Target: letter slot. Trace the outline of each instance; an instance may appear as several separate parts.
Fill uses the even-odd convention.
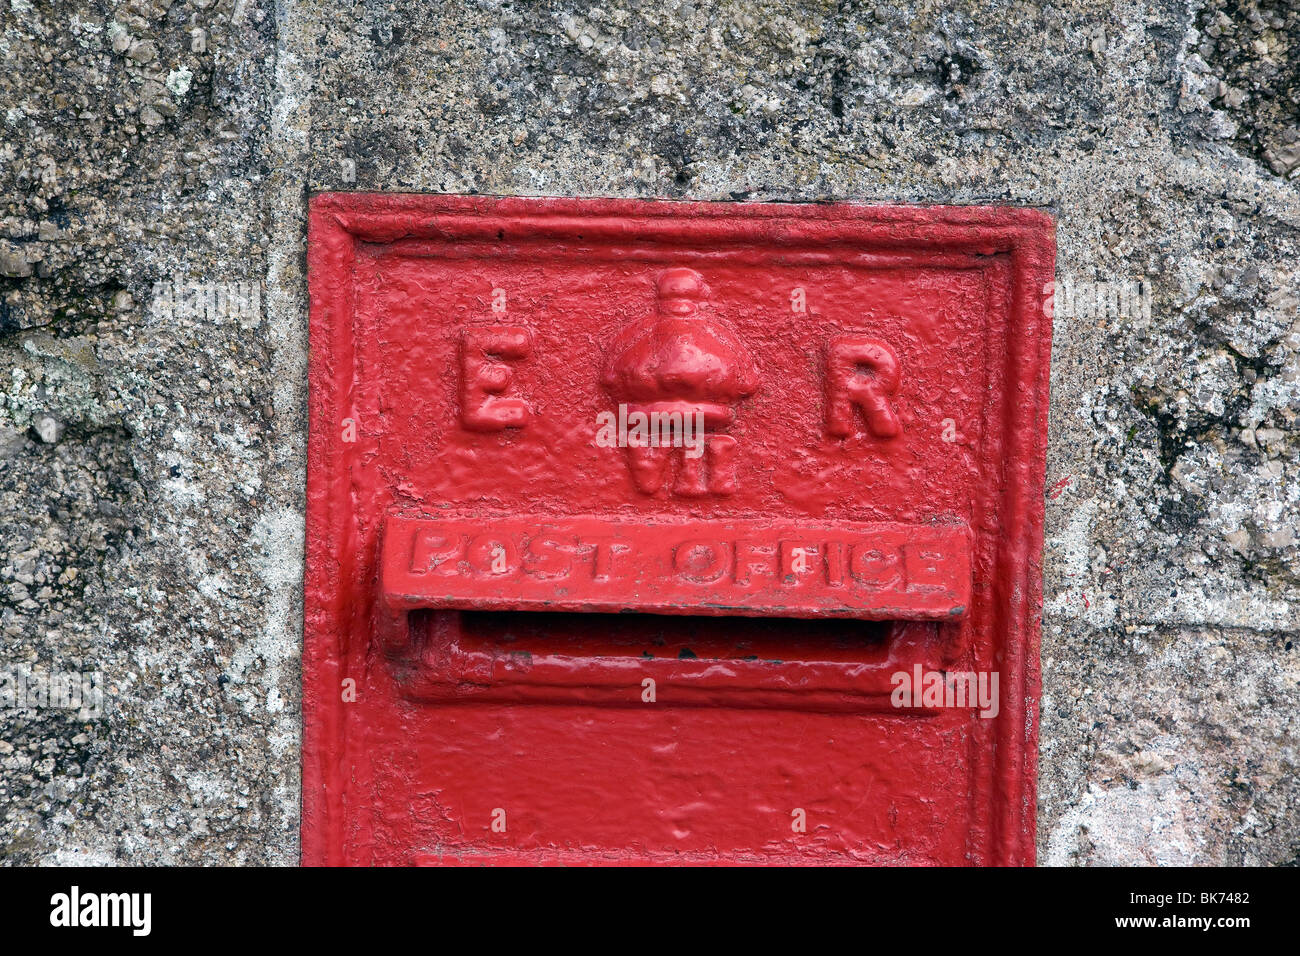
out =
[[[699,521],[615,521],[590,515],[561,519],[544,516],[429,518],[392,515],[383,532],[381,576],[385,642],[406,694],[416,699],[578,700],[616,705],[629,702],[627,689],[639,674],[671,684],[675,703],[843,710],[889,708],[890,676],[919,662],[939,667],[958,656],[961,618],[970,602],[969,541],[965,526],[840,523],[781,524],[759,520]],[[675,658],[656,651],[668,622],[639,640],[614,617],[632,614],[742,618],[840,619],[839,627],[802,627],[807,650],[767,639],[768,656],[753,653],[772,630],[734,621],[724,627],[700,625],[702,648],[682,646]],[[600,646],[603,652],[574,654],[562,640],[528,644],[468,640],[461,612],[571,612],[561,625],[572,643]],[[886,622],[887,627],[857,627],[857,655],[851,622]],[[609,641],[605,631],[620,631],[624,641]],[[547,627],[539,622],[521,625],[525,632]],[[882,638],[887,654],[872,649]],[[905,621],[930,625],[903,628]]]

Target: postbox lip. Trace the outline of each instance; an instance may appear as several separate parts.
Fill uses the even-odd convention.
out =
[[[379,598],[390,613],[399,614],[415,610],[561,612],[685,616],[954,622],[963,618],[971,601],[971,527],[963,520],[912,523],[897,521],[794,520],[771,515],[704,519],[679,515],[514,514],[460,507],[433,515],[392,508],[379,535]],[[571,540],[569,555],[581,552],[583,540],[623,548],[622,558],[603,569],[604,587],[576,572],[540,581],[530,578],[521,554],[538,543]],[[682,549],[703,546],[726,553],[727,571],[704,581],[673,562]],[[877,581],[848,570],[850,555],[860,548],[870,555],[893,554],[896,558],[887,577]],[[512,567],[497,575],[474,566],[473,541],[482,539],[513,554]],[[925,545],[944,570],[917,583],[911,579],[917,537],[929,535]],[[787,574],[780,555],[799,542],[811,548],[807,574]],[[839,580],[822,587],[820,561],[831,563],[830,551],[838,553]],[[440,566],[430,561],[418,542],[436,540]],[[743,562],[760,552],[766,555],[763,571]],[[732,569],[745,566],[744,580],[731,580]],[[743,549],[744,541],[766,550]]]

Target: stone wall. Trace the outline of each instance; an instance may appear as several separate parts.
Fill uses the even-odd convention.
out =
[[[270,0],[3,0],[0,40],[0,668],[102,673],[105,710],[0,711],[0,860],[11,863],[294,863],[297,851],[305,361],[304,217],[308,192],[325,189],[706,199],[1025,204],[1049,208],[1059,221],[1044,622],[1039,859],[1057,863],[1295,863],[1300,830],[1297,760],[1300,527],[1300,303],[1300,10],[1285,0],[826,2],[623,3]],[[197,282],[257,292],[252,308],[229,297],[199,310],[159,306],[159,292]]]

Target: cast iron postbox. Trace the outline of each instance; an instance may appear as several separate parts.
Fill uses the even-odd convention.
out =
[[[304,683],[303,860],[310,863],[870,862],[1004,865],[1033,862],[1042,500],[1050,327],[1041,295],[1053,272],[1053,226],[1046,215],[1026,209],[760,205],[330,194],[312,199],[310,227],[310,432]]]

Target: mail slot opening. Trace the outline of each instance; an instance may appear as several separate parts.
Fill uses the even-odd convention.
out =
[[[941,625],[935,622],[868,621],[845,619],[808,619],[775,617],[491,611],[432,611],[423,609],[412,612],[410,624],[415,636],[429,636],[439,622],[439,615],[450,615],[460,648],[471,652],[588,658],[616,658],[879,664],[887,660],[895,639],[934,643]]]

